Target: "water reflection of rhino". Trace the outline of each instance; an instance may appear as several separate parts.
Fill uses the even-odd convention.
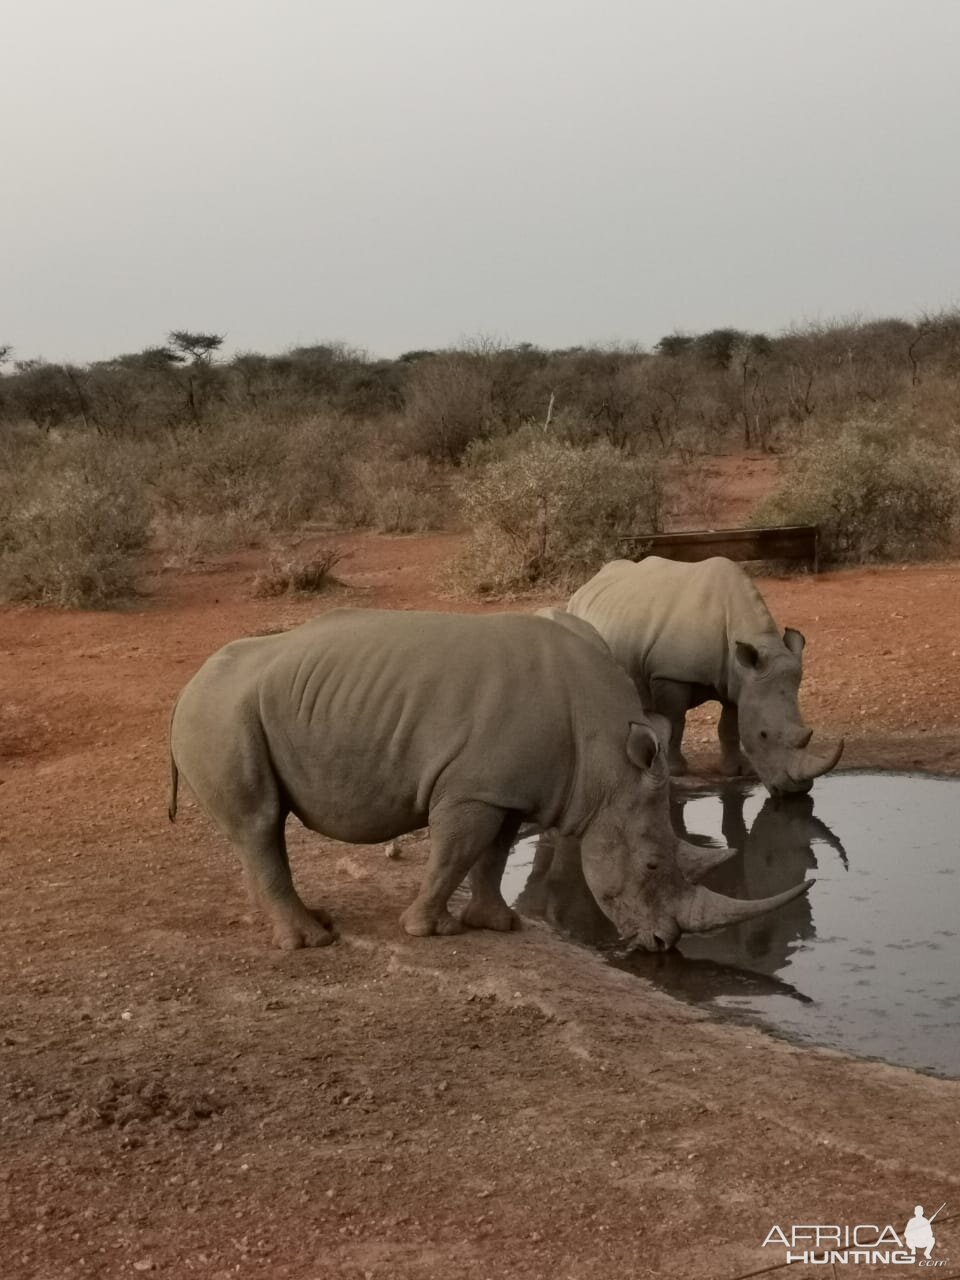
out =
[[[630,955],[628,967],[657,978],[658,982],[699,998],[745,991],[745,987],[798,995],[787,983],[768,981],[785,968],[792,950],[815,934],[811,902],[806,895],[761,918],[730,927],[710,936],[684,937],[680,951],[662,957]],[[767,799],[748,830],[743,815],[748,793],[736,783],[722,790],[722,829],[725,842],[738,852],[711,872],[705,882],[718,891],[743,897],[769,895],[801,879],[818,865],[813,843],[826,844],[837,852],[846,867],[846,854],[838,838],[813,813],[813,800],[808,794]],[[591,896],[582,874],[577,840],[543,834],[539,839],[531,872],[515,904],[522,913],[539,918],[579,941],[595,947],[612,948],[617,944],[617,935]],[[675,793],[672,808],[677,833],[693,843],[710,844],[715,842],[687,831],[683,812],[689,797]]]

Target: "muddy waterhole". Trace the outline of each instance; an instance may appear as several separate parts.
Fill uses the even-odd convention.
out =
[[[589,894],[577,860],[563,862],[533,837],[516,845],[504,878],[504,894],[524,914],[540,918],[573,940],[602,951],[609,960],[677,996],[730,1018],[759,1023],[791,1038],[956,1078],[960,1071],[960,782],[926,775],[883,772],[837,772],[817,781],[810,796],[772,800],[761,786],[739,782],[706,788],[679,781],[674,788],[674,823],[691,841],[707,845],[726,843],[739,851],[705,880],[710,887],[731,895],[754,898],[772,894],[810,876],[817,879],[809,894],[766,916],[707,936],[683,936],[678,949],[665,955],[623,954],[613,930]]]

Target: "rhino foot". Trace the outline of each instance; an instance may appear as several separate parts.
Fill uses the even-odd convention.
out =
[[[451,935],[463,932],[465,926],[445,910],[441,912],[426,911],[415,902],[401,915],[401,924],[405,931],[412,936]]]
[[[336,929],[332,917],[328,911],[321,907],[307,908],[309,914],[317,922],[336,934]]]
[[[298,914],[295,919],[286,919],[274,922],[274,939],[278,947],[283,950],[294,950],[307,947],[324,947],[334,942],[338,936],[331,917],[325,910],[318,909],[314,911],[304,911],[303,915]]]
[[[482,928],[506,932],[522,927],[518,914],[501,901],[497,903],[471,900],[461,914],[461,923],[472,928]]]

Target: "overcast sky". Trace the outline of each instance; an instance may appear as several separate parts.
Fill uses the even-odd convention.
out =
[[[954,0],[287,0],[23,0],[3,6],[0,88],[0,342],[12,342],[19,357],[94,359],[158,343],[172,327],[224,331],[229,349],[267,350],[336,338],[387,356],[480,334],[550,346],[617,340],[652,344],[665,332],[731,325],[758,331],[845,316],[907,315],[960,303],[960,2]]]

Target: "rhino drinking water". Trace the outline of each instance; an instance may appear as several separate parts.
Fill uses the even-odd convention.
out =
[[[252,895],[269,914],[280,947],[323,946],[335,937],[329,915],[307,910],[294,888],[285,849],[285,821],[291,812],[310,830],[351,843],[380,843],[429,825],[431,848],[422,888],[401,918],[405,930],[416,935],[457,933],[463,925],[508,930],[517,920],[501,895],[500,881],[511,843],[523,820],[581,840],[584,872],[591,891],[623,937],[650,950],[671,946],[683,930],[701,931],[747,919],[794,899],[809,882],[759,902],[731,900],[692,882],[730,851],[700,850],[677,839],[670,825],[667,771],[657,736],[629,680],[601,645],[547,619],[518,614],[474,615],[338,609],[287,633],[234,641],[210,658],[180,694],[171,719],[171,820],[175,816],[178,777],[181,772],[203,807],[239,850]],[[448,914],[447,899],[469,872],[473,894],[459,921]]]
[[[812,730],[803,725],[798,704],[804,636],[789,627],[781,635],[757,588],[738,566],[720,556],[687,565],[652,556],[637,563],[627,560],[611,561],[571,597],[567,611],[593,625],[635,683],[644,705],[664,715],[672,725],[668,760],[674,774],[687,771],[681,748],[687,710],[709,700],[719,700],[722,706],[718,729],[725,773],[743,773],[748,760],[772,794],[808,791],[814,779],[834,767],[842,754],[843,742],[819,749],[811,746]]]

